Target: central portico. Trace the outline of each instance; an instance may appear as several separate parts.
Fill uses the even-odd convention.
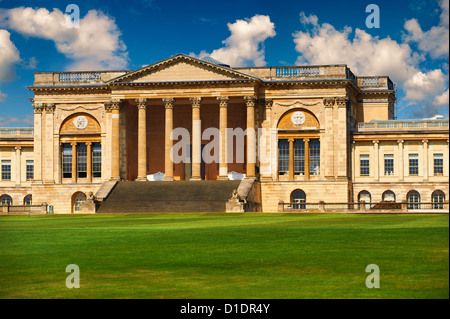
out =
[[[246,159],[255,159],[256,146],[255,125],[258,79],[231,69],[222,65],[217,65],[181,55],[172,58],[113,79],[106,83],[111,89],[111,99],[105,102],[105,111],[111,113],[111,180],[121,179],[143,181],[147,180],[147,175],[163,172],[165,181],[178,180],[205,180],[228,179],[228,172],[244,173],[249,177],[255,177],[255,160],[242,162],[236,160],[236,154],[243,151]],[[170,136],[175,128],[182,129],[189,134],[190,142],[187,149],[188,157],[180,162],[174,163],[172,149],[179,136]],[[215,136],[211,135],[207,140],[204,133],[209,128],[216,128],[220,130],[220,154],[210,154],[216,159],[208,164],[203,160],[202,150]],[[227,143],[227,128],[247,130],[245,149],[235,149],[240,146],[235,144],[234,149],[228,150]],[[227,163],[229,151],[233,153],[233,161]]]

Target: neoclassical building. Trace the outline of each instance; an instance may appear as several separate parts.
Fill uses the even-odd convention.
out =
[[[368,209],[381,202],[407,203],[407,209],[420,208],[419,203],[434,203],[431,208],[448,209],[449,145],[448,120],[395,120],[395,88],[388,76],[355,76],[346,65],[233,68],[211,58],[198,59],[181,54],[137,70],[86,72],[37,72],[31,91],[34,95],[30,103],[34,109],[34,129],[0,129],[0,159],[2,166],[0,185],[1,204],[11,206],[48,204],[57,213],[70,213],[82,211],[83,202],[92,193],[99,209],[114,197],[114,189],[122,183],[143,183],[138,186],[152,188],[165,183],[179,183],[178,193],[190,188],[191,182],[241,180],[236,194],[229,193],[229,198],[242,203],[241,209],[269,212],[311,208],[316,205],[322,209],[329,204],[366,202]]]

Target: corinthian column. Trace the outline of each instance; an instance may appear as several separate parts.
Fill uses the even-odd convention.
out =
[[[201,180],[201,130],[200,111],[201,97],[190,98],[190,100],[192,107],[192,176],[190,180]]]
[[[220,151],[219,174],[219,180],[228,180],[228,162],[227,158],[228,154],[226,129],[227,127],[227,109],[228,105],[229,97],[217,97],[219,104],[219,119],[220,141]]]
[[[245,96],[244,98],[246,102],[247,110],[247,166],[246,177],[256,177],[256,149],[255,126],[255,110],[256,96]]]
[[[111,180],[120,180],[120,105],[121,101],[117,99],[113,99],[108,106],[112,112],[112,135],[111,150],[112,148],[111,155]]]
[[[136,181],[147,181],[147,152],[146,129],[146,117],[147,99],[137,99],[138,115],[138,176]]]
[[[163,101],[165,108],[165,174],[164,181],[173,181],[174,179],[173,161],[171,157],[172,148],[173,146],[173,142],[171,138],[171,134],[173,129],[173,107],[175,99],[173,98],[164,98]]]

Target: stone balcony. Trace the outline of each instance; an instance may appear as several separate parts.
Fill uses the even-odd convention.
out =
[[[387,121],[373,121],[366,123],[358,123],[354,129],[354,131],[359,132],[386,131],[392,131],[394,128],[394,131],[412,131],[435,130],[449,131],[449,120],[389,120]]]
[[[391,80],[386,76],[370,76],[356,77],[346,65],[319,65],[317,66],[300,66],[278,67],[256,67],[234,68],[233,69],[240,72],[257,77],[264,81],[305,81],[328,80],[350,80],[363,90],[393,90],[394,86]],[[66,86],[89,85],[100,85],[112,79],[130,72],[129,70],[123,70],[121,71],[103,71],[81,72],[36,72],[33,86]]]
[[[0,138],[26,138],[33,137],[34,135],[34,129],[32,128],[0,128]]]

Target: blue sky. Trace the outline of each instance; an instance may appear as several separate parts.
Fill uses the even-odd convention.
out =
[[[116,0],[66,1],[36,0],[20,1],[0,0],[0,126],[31,126],[33,113],[29,99],[34,95],[26,88],[32,85],[35,72],[52,71],[116,69],[136,69],[180,53],[196,56],[210,55],[233,66],[262,65],[273,66],[347,63],[356,75],[389,75],[397,85],[397,115],[399,119],[424,118],[439,114],[448,117],[448,75],[449,71],[448,36],[448,0],[372,1],[272,1],[204,1]],[[63,14],[71,2],[80,8],[80,29],[65,29]],[[380,28],[368,28],[365,23],[367,15],[366,6],[372,3],[380,7]]]

